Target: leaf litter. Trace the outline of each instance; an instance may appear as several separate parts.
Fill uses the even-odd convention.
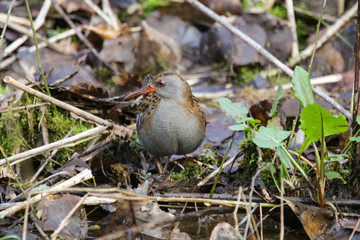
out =
[[[136,190],[137,185],[146,183],[140,194],[144,196],[152,195],[159,196],[163,193],[209,193],[213,180],[201,187],[196,186],[197,181],[210,172],[227,152],[232,138],[236,139],[228,157],[237,159],[232,167],[224,168],[215,194],[233,194],[233,199],[253,192],[240,192],[239,186],[249,187],[254,171],[246,178],[241,177],[252,168],[240,165],[244,158],[239,148],[245,148],[247,135],[242,132],[235,133],[228,128],[239,122],[219,111],[218,97],[232,96],[233,102],[242,102],[242,109],[250,109],[251,115],[247,117],[247,111],[243,113],[244,120],[259,128],[255,119],[262,120],[258,138],[267,124],[275,124],[276,114],[269,115],[271,108],[279,113],[282,130],[288,130],[295,114],[289,114],[287,108],[295,112],[299,108],[292,103],[294,98],[286,94],[276,105],[264,101],[275,98],[276,90],[262,88],[260,93],[252,88],[256,77],[269,80],[276,86],[281,74],[271,75],[272,67],[264,57],[227,30],[190,6],[176,7],[178,3],[173,3],[154,12],[144,14],[139,3],[124,7],[113,5],[112,12],[125,20],[115,29],[105,25],[112,20],[96,14],[94,8],[82,1],[61,1],[60,4],[86,32],[98,36],[90,40],[100,57],[117,70],[119,74],[115,74],[101,66],[101,61],[73,34],[40,50],[41,64],[50,87],[52,96],[112,122],[107,123],[110,128],[72,143],[64,143],[66,147],[50,158],[35,186],[26,185],[26,177],[20,180],[28,190],[45,183],[49,188],[58,181],[79,176],[80,180],[68,184],[65,189],[55,191],[35,205],[38,212],[45,210],[39,220],[31,219],[50,235],[74,207],[80,198],[67,188],[77,185],[75,192],[84,193],[80,187],[94,187],[88,190],[96,199],[97,189],[109,190],[116,186]],[[186,157],[174,156],[171,161],[172,172],[185,178],[177,181],[168,176],[159,176],[152,157],[143,150],[131,128],[135,115],[129,104],[122,101],[121,96],[141,85],[142,78],[149,72],[155,74],[165,70],[174,68],[193,84],[194,94],[201,94],[200,102],[205,111],[208,123],[206,137],[199,149]],[[70,221],[60,233],[59,237],[84,239],[91,236],[101,237],[116,231],[125,231],[132,226],[133,233],[141,233],[142,237],[183,239],[198,238],[218,238],[236,239],[248,229],[233,227],[221,221],[230,219],[226,213],[220,214],[219,225],[200,236],[194,232],[186,233],[171,223],[152,227],[148,224],[172,218],[178,214],[190,212],[194,209],[206,209],[211,199],[189,199],[190,204],[150,199],[145,200],[136,195],[132,201],[128,195],[119,200],[115,197],[100,196],[94,204],[103,208],[82,207],[70,216]],[[59,121],[50,128],[52,120],[62,114],[65,124],[67,118],[78,117],[66,129],[75,128],[74,136],[94,126],[94,121],[77,113],[47,106],[45,112],[38,111],[36,106],[44,101],[11,87],[1,97],[1,106],[4,111],[14,107],[25,106],[23,110],[14,111],[15,121],[21,122],[22,136],[18,136],[21,144],[16,146],[3,138],[0,142],[8,157],[61,139],[65,134],[55,137],[63,127]],[[269,13],[238,15],[239,6],[232,1],[207,1],[218,13],[233,12],[228,21],[257,41],[282,61],[287,61],[291,50],[291,34],[286,22]],[[342,82],[341,94],[349,92],[353,75],[352,55],[347,51],[341,51],[343,42],[336,39],[323,47],[316,56],[312,77],[335,72],[343,73],[347,82]],[[2,68],[1,79],[8,75],[31,86],[42,89],[33,43],[31,39],[15,51],[18,60]],[[64,32],[70,30],[59,16],[48,14],[45,19],[49,23],[36,33],[43,38],[51,28]],[[15,184],[13,194],[2,192],[3,197],[8,201],[21,195],[16,177],[3,166],[3,186],[9,187]],[[259,161],[257,153],[251,152],[247,164],[255,163],[255,168],[265,168],[258,185],[272,187],[270,174],[265,174],[269,163]],[[289,135],[284,131],[272,130],[271,135],[265,134],[273,143],[269,148],[284,146],[283,140]],[[9,24],[10,29],[5,32],[5,40],[8,45],[22,35]],[[30,159],[36,168],[49,156],[49,149]],[[261,67],[261,71],[254,74],[240,74],[243,66]],[[304,227],[312,221],[295,211],[310,238],[315,234]],[[24,6],[20,4],[14,7],[13,16],[26,16]],[[354,229],[354,225],[336,221],[333,228]],[[343,34],[352,44],[354,31],[347,27]],[[276,175],[285,173],[279,164],[272,164],[276,171],[272,181],[276,181]],[[101,231],[96,231],[96,225],[79,216],[85,211],[89,214],[88,218],[97,223]],[[21,236],[23,231],[14,227],[6,233]],[[326,84],[324,88],[338,96],[333,84]],[[340,234],[329,231],[316,231],[317,236]],[[334,190],[333,194],[349,196],[345,190]],[[200,168],[193,166],[199,160],[206,165]],[[2,112],[1,129],[12,127],[4,124]],[[342,188],[334,181],[329,181],[335,188]],[[264,159],[273,153],[264,150]],[[17,210],[10,214],[15,218],[19,216]],[[85,169],[93,171],[88,176],[80,175],[87,173]],[[211,214],[201,219],[211,221]],[[348,236],[348,230],[339,232],[344,236]],[[299,190],[301,196],[308,196],[305,191]],[[311,160],[312,152],[306,152],[306,156]],[[340,102],[347,102],[349,98],[340,98]],[[148,226],[144,231],[135,227]],[[326,171],[329,176],[338,171]],[[234,204],[219,201],[220,205]],[[326,69],[318,68],[325,62]],[[56,191],[63,191],[64,195],[60,196]],[[40,7],[31,4],[32,10]],[[330,49],[332,54],[323,54]],[[109,11],[105,5],[102,11]],[[130,14],[130,8],[137,9]],[[193,11],[178,10],[187,8]],[[189,167],[196,169],[191,173]],[[260,217],[256,211],[253,216]],[[66,168],[60,168],[66,162]],[[92,177],[93,181],[84,181]],[[331,218],[327,224],[335,221]],[[302,63],[306,66],[307,60]]]

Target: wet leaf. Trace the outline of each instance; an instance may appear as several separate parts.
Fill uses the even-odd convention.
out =
[[[315,103],[315,101],[310,81],[310,76],[308,72],[302,68],[298,66],[297,66],[294,71],[292,79],[293,88],[295,96],[300,102],[303,107],[307,106],[306,105]]]
[[[322,128],[324,132],[324,137],[344,132],[348,129],[347,123],[345,117],[342,115],[336,117],[329,113],[327,110],[316,104],[308,104],[304,109],[301,114],[300,120],[301,124],[300,127],[304,132],[311,142],[315,142],[319,140],[322,135]]]
[[[243,104],[239,102],[237,103],[233,103],[230,99],[226,98],[220,98],[219,101],[221,107],[226,113],[226,115],[231,116],[235,118],[235,121],[237,118],[241,118],[248,113],[248,112],[247,108],[242,105]]]
[[[329,171],[325,172],[326,177],[330,180],[340,178],[341,176],[339,172],[332,171]]]
[[[262,127],[260,127],[259,131],[255,138],[253,140],[254,143],[258,146],[262,148],[271,148],[284,145],[283,140],[284,140],[289,136],[291,132],[289,131],[282,131],[276,128]]]

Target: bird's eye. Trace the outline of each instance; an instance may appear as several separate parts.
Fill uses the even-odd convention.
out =
[[[159,82],[158,80],[159,85],[161,86],[165,86],[165,85],[164,81],[160,80]]]

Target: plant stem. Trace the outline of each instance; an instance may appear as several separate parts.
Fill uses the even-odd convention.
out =
[[[316,35],[315,40],[315,44],[311,58],[309,65],[308,71],[310,76],[310,74],[312,69],[312,66],[315,54],[317,47],[319,35],[320,26],[322,21],[322,17],[324,12],[327,0],[324,0],[321,12],[317,25]]]
[[[41,64],[40,58],[40,54],[38,46],[37,38],[35,29],[31,13],[29,5],[28,0],[25,0],[26,8],[28,13],[29,19],[31,25],[32,33],[33,31],[34,44],[36,48],[37,58],[38,67],[42,78],[44,83],[44,85],[48,95],[51,96],[47,83],[43,70]]]
[[[215,180],[212,188],[210,194],[209,198],[211,199],[213,195],[219,178],[222,170],[223,165],[228,156],[229,153],[232,147],[234,140],[234,136],[231,141],[230,145],[227,151],[222,160],[221,164],[219,168],[220,168]]]

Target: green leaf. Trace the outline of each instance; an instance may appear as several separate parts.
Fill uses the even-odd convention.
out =
[[[279,102],[279,101],[282,97],[283,91],[282,85],[280,82],[277,89],[277,93],[273,103],[271,111],[269,115],[271,117],[275,114],[277,106]]]
[[[261,123],[261,121],[257,119],[252,118],[247,120],[247,121],[249,121],[247,122],[253,125],[256,125],[257,123]]]
[[[241,118],[237,118],[233,119],[236,121],[234,122],[241,123],[242,123],[246,121],[254,121],[254,118],[250,117],[245,117],[244,115],[244,117],[240,119]]]
[[[292,81],[293,88],[295,96],[300,102],[303,107],[305,107],[309,104],[311,104],[315,103],[314,95],[311,86],[310,80],[310,76],[308,72],[302,68],[298,66],[296,66],[296,67],[293,74]]]
[[[356,121],[360,126],[360,116],[357,116]]]
[[[226,115],[231,116],[235,118],[240,118],[240,119],[247,115],[248,111],[248,109],[242,105],[243,104],[239,102],[237,103],[233,103],[230,99],[226,98],[220,98],[219,101],[219,103],[222,109],[225,111]]]
[[[350,140],[351,141],[356,141],[357,143],[360,142],[360,136],[356,137],[350,137],[349,141]]]
[[[341,176],[339,172],[332,171],[329,171],[325,172],[326,177],[330,180],[340,178]]]
[[[282,164],[282,169],[286,169],[287,164],[290,168],[294,169],[292,168],[296,167],[297,168],[299,172],[303,175],[306,180],[308,180],[308,178],[305,172],[301,167],[290,154],[285,148],[284,146],[279,146],[275,149],[277,149],[277,154],[279,157]]]
[[[283,140],[287,138],[290,134],[292,132],[288,131],[280,131],[279,129],[273,128],[263,127],[263,126],[259,129],[258,133],[253,140],[254,143],[258,146],[262,148],[271,148],[284,145]]]
[[[249,128],[249,126],[245,124],[241,124],[237,125],[229,126],[229,129],[233,131],[242,131],[248,128]]]
[[[276,169],[274,165],[275,164],[271,164],[269,169],[272,174],[275,174],[276,173]]]
[[[288,153],[287,155],[283,148],[277,147],[277,154],[283,166],[287,169],[294,169],[294,167],[292,163],[292,160],[290,159]],[[291,158],[291,155],[290,156]]]
[[[322,129],[324,129],[324,137],[344,132],[348,129],[347,123],[345,117],[341,115],[336,117],[329,113],[327,110],[316,104],[308,104],[303,110],[301,114],[300,119],[301,124],[300,127],[304,132],[311,142],[315,142],[319,140],[322,135]]]

